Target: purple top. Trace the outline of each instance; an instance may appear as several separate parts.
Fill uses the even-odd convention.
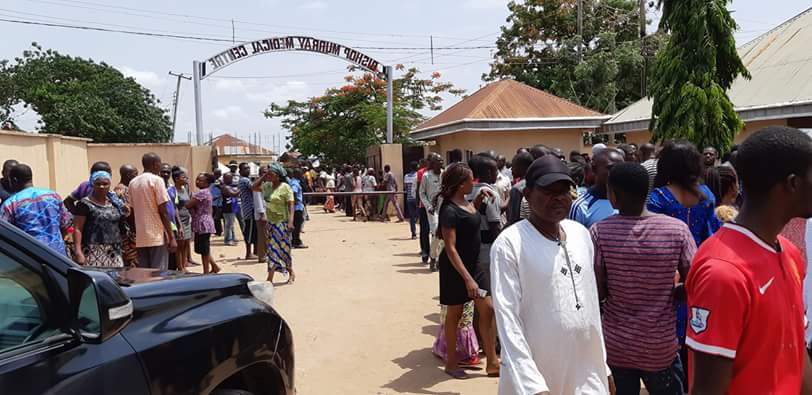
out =
[[[660,371],[671,365],[678,350],[673,292],[675,275],[679,269],[686,273],[696,250],[696,245],[687,225],[680,220],[663,215],[656,214],[644,217],[635,217],[615,215],[597,223],[590,228],[595,250],[595,276],[606,281],[606,299],[602,306],[602,319],[607,357],[607,363],[611,366],[650,371]]]
[[[210,190],[207,188],[199,191],[193,194],[192,199],[196,201],[196,204],[193,208],[189,209],[192,218],[191,227],[193,232],[197,234],[212,234],[216,233],[212,214],[212,209],[213,199]]]
[[[74,200],[78,201],[84,198],[89,196],[93,191],[93,187],[89,181],[82,181],[77,187],[70,195]]]

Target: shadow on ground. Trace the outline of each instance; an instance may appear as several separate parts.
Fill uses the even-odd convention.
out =
[[[241,266],[262,265],[268,265],[264,262],[259,262],[255,259],[249,260],[245,260],[241,259],[232,264],[235,266]]]
[[[441,313],[433,313],[425,316],[424,318],[433,324],[423,326],[422,333],[428,335],[433,336],[437,336],[440,326]]]
[[[428,389],[439,383],[451,380],[455,380],[443,373],[442,366],[442,362],[432,354],[431,348],[423,348],[425,349],[415,350],[402,357],[391,360],[407,372],[382,387],[391,389],[398,393],[430,394],[431,395],[459,395],[459,392],[438,392]]]
[[[411,274],[429,274],[434,273],[430,271],[428,267],[423,267],[422,268],[404,269],[398,270],[396,271],[400,273]]]

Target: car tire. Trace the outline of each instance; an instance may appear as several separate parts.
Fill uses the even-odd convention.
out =
[[[218,389],[210,393],[210,395],[254,395],[253,393],[248,391],[236,389]]]

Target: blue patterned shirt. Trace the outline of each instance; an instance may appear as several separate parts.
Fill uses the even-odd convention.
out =
[[[42,188],[29,187],[15,194],[5,200],[0,208],[0,219],[4,220],[17,227],[38,240],[60,254],[66,254],[64,241],[61,230],[70,223],[71,217],[64,205],[61,198],[56,192]]]

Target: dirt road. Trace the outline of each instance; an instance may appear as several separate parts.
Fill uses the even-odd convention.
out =
[[[311,221],[306,223],[303,239],[310,249],[294,250],[294,266],[298,275],[294,285],[277,285],[275,295],[275,306],[292,328],[295,344],[298,393],[303,395],[338,394],[434,394],[441,395],[464,394],[496,394],[497,379],[485,377],[484,370],[471,372],[471,378],[465,381],[454,380],[443,373],[441,361],[433,356],[431,348],[439,327],[438,276],[420,263],[418,242],[411,240],[407,223],[355,223],[340,214],[325,214],[311,207]],[[215,258],[221,262],[225,272],[244,272],[258,279],[266,277],[266,266],[240,260],[245,246],[224,247],[220,238],[213,241]],[[276,283],[284,279],[277,274]]]

